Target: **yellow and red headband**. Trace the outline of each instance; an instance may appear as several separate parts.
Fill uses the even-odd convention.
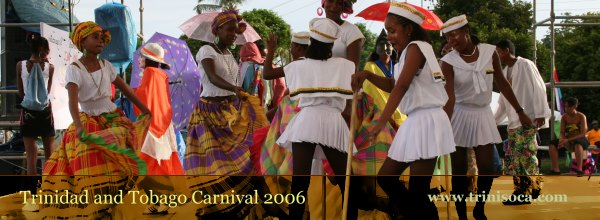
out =
[[[237,11],[233,10],[229,10],[220,13],[214,18],[211,26],[211,30],[214,35],[217,35],[217,32],[218,28],[219,28],[225,24],[230,21],[234,21],[238,23],[238,27],[237,34],[239,34],[243,33],[246,29],[246,24],[242,22],[242,16],[239,15]]]
[[[109,43],[111,41],[111,37],[110,33],[106,30],[105,30],[96,23],[92,21],[86,21],[88,22],[83,22],[77,25],[72,33],[70,34],[70,38],[75,46],[81,51],[84,49],[81,46],[81,41],[85,38],[96,32],[100,32],[103,34],[103,38],[105,45]]]

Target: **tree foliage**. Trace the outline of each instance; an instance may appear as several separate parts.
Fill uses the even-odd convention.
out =
[[[290,25],[286,23],[283,19],[274,12],[270,10],[264,9],[254,9],[251,11],[247,11],[242,13],[242,17],[256,30],[263,40],[264,41],[259,43],[266,45],[266,42],[264,42],[271,32],[277,34],[279,47],[276,54],[285,60],[281,64],[287,63],[291,61],[289,54],[289,50],[291,45],[291,30]]]
[[[367,61],[370,55],[375,49],[375,42],[377,38],[377,35],[368,30],[365,24],[361,23],[356,23],[355,25],[357,26],[365,37],[365,42],[364,42],[360,57],[360,62],[358,68],[362,69]]]
[[[600,64],[599,60],[600,54],[600,28],[597,26],[572,26],[556,29],[555,34],[555,52],[556,50],[555,63],[556,69],[559,76],[559,80],[564,82],[571,81],[600,81]],[[562,88],[563,97],[575,97],[579,99],[579,110],[587,115],[588,123],[594,120],[598,120],[600,113],[600,95],[597,88]],[[600,19],[586,19],[584,20],[564,20],[560,23],[600,23]],[[545,48],[551,48],[551,44],[550,37],[548,36],[543,40]],[[588,13],[584,15],[596,16],[600,15],[600,11],[595,13]]]

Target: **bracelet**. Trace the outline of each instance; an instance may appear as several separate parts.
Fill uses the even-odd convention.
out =
[[[520,109],[516,111],[517,114],[523,112],[524,110],[525,109],[521,107]]]

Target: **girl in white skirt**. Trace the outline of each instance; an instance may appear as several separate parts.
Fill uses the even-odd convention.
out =
[[[455,49],[442,58],[442,69],[447,79],[447,88],[449,99],[445,109],[451,117],[451,121],[454,134],[454,139],[457,145],[456,152],[451,155],[453,177],[452,182],[453,193],[462,196],[467,196],[468,181],[465,175],[467,170],[467,148],[474,148],[479,174],[477,181],[477,195],[489,195],[494,176],[498,174],[494,170],[494,144],[502,141],[498,131],[492,111],[489,105],[492,97],[492,83],[494,78],[499,89],[519,115],[519,119],[523,125],[531,125],[532,123],[519,104],[508,82],[503,75],[499,57],[493,45],[480,43],[476,37],[471,35],[467,23],[466,16],[462,15],[450,19],[441,27],[449,45]],[[474,219],[486,219],[484,212],[485,201],[479,198],[473,211]],[[466,202],[455,202],[459,219],[466,219]]]
[[[328,18],[315,18],[310,23],[310,43],[306,55],[306,59],[293,62],[284,67],[285,76],[291,99],[298,99],[301,110],[288,124],[286,128],[277,141],[280,146],[292,149],[293,165],[293,173],[291,190],[293,195],[306,195],[310,181],[312,159],[328,159],[336,175],[344,175],[347,156],[346,148],[349,140],[349,126],[342,116],[342,112],[347,108],[347,100],[352,99],[351,77],[355,69],[353,62],[343,58],[332,58],[332,46],[340,31],[340,26]],[[294,203],[289,205],[289,219],[303,219],[305,203]],[[356,219],[358,213],[352,197],[349,197],[348,219]],[[340,183],[345,182],[345,176],[336,176],[336,181]],[[344,191],[344,184],[338,184],[343,195]]]
[[[363,80],[368,80],[381,89],[391,93],[388,102],[384,109],[381,117],[371,131],[370,135],[376,135],[389,120],[396,108],[408,115],[396,135],[388,152],[388,157],[382,166],[379,172],[378,182],[390,198],[390,203],[394,204],[392,213],[396,219],[403,215],[412,219],[438,219],[437,210],[434,203],[429,200],[427,196],[437,157],[441,155],[449,154],[455,151],[455,146],[450,121],[443,108],[448,99],[444,86],[444,77],[429,41],[428,36],[424,29],[420,26],[425,16],[410,5],[402,3],[391,3],[385,23],[385,27],[388,32],[388,39],[397,51],[401,51],[401,55],[396,68],[394,79],[382,77],[366,71],[356,73],[353,78],[353,84],[356,88],[362,85]],[[401,196],[407,192],[397,177],[410,165],[411,176],[409,182],[409,197]],[[396,175],[386,177],[385,175]]]

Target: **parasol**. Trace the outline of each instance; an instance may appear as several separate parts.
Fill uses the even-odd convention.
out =
[[[381,2],[383,3],[378,3],[370,6],[365,9],[356,15],[357,17],[361,17],[367,20],[381,21],[385,21],[386,16],[387,16],[390,5],[390,3],[386,2]],[[424,29],[429,30],[440,30],[443,23],[441,19],[433,12],[426,9],[409,3],[404,3],[410,5],[425,15],[426,17],[421,25]]]
[[[211,25],[213,20],[220,12],[207,12],[195,16],[189,19],[178,27],[184,32],[184,34],[190,38],[200,40],[206,42],[214,42],[215,36],[211,31]],[[242,45],[248,42],[254,42],[261,39],[258,33],[246,22],[242,20],[242,23],[245,23],[247,27],[245,31],[236,38],[235,45]]]
[[[139,48],[143,48],[145,44],[150,43],[158,43],[164,48],[165,52],[164,58],[166,63],[170,64],[170,70],[165,70],[169,78],[169,85],[173,115],[172,121],[177,132],[187,125],[195,104],[200,99],[200,74],[193,57],[185,41],[166,35],[160,33],[156,33],[144,44]],[[139,66],[139,62],[134,62],[132,71],[131,88],[137,88],[141,82],[143,71]],[[138,60],[140,56],[139,49],[134,53],[134,60]]]

